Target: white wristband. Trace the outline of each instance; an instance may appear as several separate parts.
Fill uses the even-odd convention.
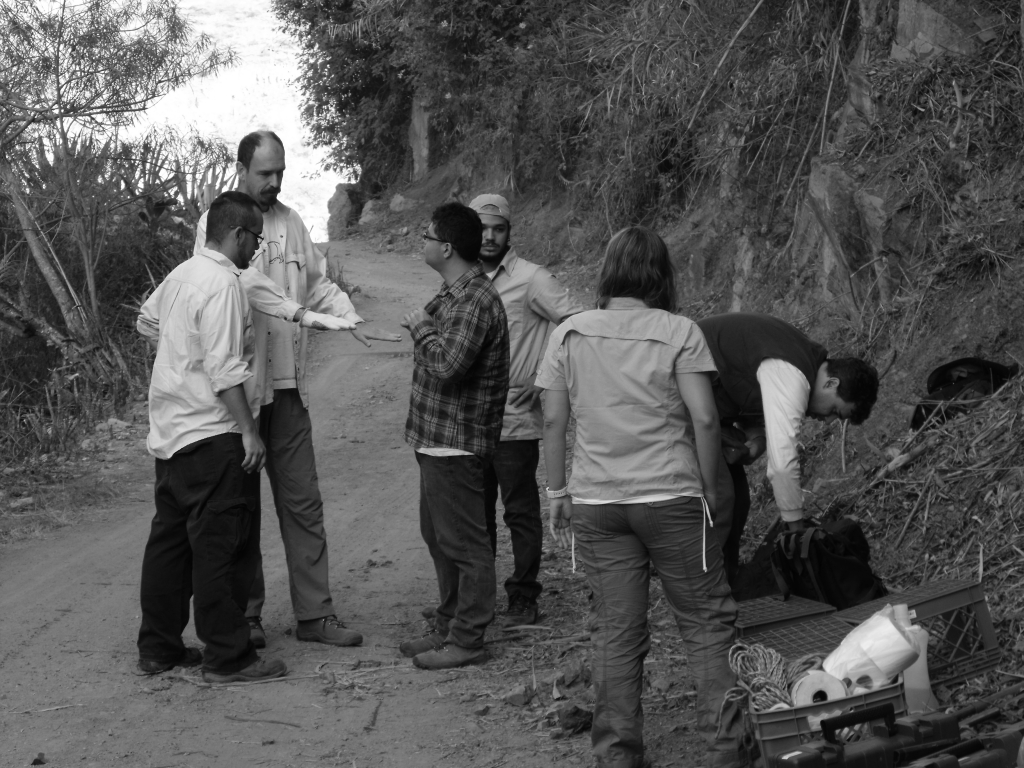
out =
[[[545,491],[548,499],[552,499],[561,498],[567,496],[567,486],[559,490],[553,490],[549,488],[551,487],[546,487]]]

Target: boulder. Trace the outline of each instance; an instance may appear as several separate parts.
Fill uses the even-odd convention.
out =
[[[354,185],[348,184],[338,184],[333,195],[328,202],[329,217],[328,222],[328,240],[333,241],[344,239],[354,214],[354,204],[351,193]]]
[[[379,200],[370,200],[364,206],[359,219],[360,226],[364,226],[376,223],[380,221],[383,214],[380,208],[381,204]]]
[[[416,209],[422,203],[414,198],[409,198],[397,193],[392,198],[389,205],[390,211],[398,213]]]
[[[948,0],[900,0],[898,20],[895,39],[892,45],[891,58],[905,61],[923,61],[945,52],[963,55],[972,55],[976,52],[979,27],[974,23],[976,14],[971,13],[971,2]]]

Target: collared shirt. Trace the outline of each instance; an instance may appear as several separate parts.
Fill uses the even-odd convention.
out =
[[[762,361],[757,370],[757,380],[760,386],[764,415],[768,462],[767,472],[783,522],[802,519],[803,496],[800,483],[800,470],[797,443],[800,426],[809,404],[811,388],[806,376],[795,366],[781,359],[771,358]]]
[[[137,331],[158,344],[149,393],[150,431],[147,442],[148,452],[160,459],[168,459],[181,449],[202,439],[226,433],[238,433],[241,429],[218,394],[241,383],[255,419],[259,411],[259,399],[251,366],[255,350],[251,312],[240,276],[243,272],[220,253],[205,248],[172,271],[142,306],[137,322]]]
[[[454,448],[485,457],[493,453],[500,436],[503,410],[508,391],[509,345],[506,315],[498,294],[478,262],[450,285],[443,288],[424,308],[431,318],[409,328],[415,345],[412,390],[404,439],[414,448]]]
[[[505,407],[501,441],[541,439],[543,420],[540,399],[535,397],[530,406],[512,407],[511,402],[524,386],[532,381],[543,358],[550,332],[568,317],[583,310],[570,297],[568,292],[547,269],[517,256],[513,248],[504,257],[495,272],[489,275],[504,304],[509,330],[510,356],[509,392]]]
[[[358,323],[363,322],[346,293],[327,277],[327,262],[320,250],[314,245],[298,213],[279,202],[263,213],[263,243],[255,255],[250,267],[241,274],[252,308],[257,311],[253,318],[256,335],[257,383],[262,405],[272,402],[275,388],[298,388],[303,403],[308,408],[308,389],[306,380],[307,330],[292,322],[297,310],[303,307]],[[206,241],[206,213],[198,224],[195,246],[196,252]]]
[[[542,389],[568,390],[571,408],[576,420],[576,439],[568,493],[593,503],[655,496],[701,496],[703,491],[693,425],[677,385],[676,373],[715,373],[715,365],[701,330],[690,319],[647,307],[635,299],[619,298],[610,300],[607,309],[579,313],[560,325],[553,333],[536,382]]]

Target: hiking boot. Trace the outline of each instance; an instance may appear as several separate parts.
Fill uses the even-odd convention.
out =
[[[429,606],[421,609],[421,616],[425,619],[429,621],[435,620],[436,612],[436,608],[433,606]]]
[[[299,641],[318,642],[338,646],[354,646],[362,643],[363,638],[360,633],[348,629],[336,616],[332,615],[322,618],[298,622],[296,636]]]
[[[256,616],[252,617],[246,617],[250,628],[250,638],[255,648],[260,649],[265,648],[267,644],[265,631],[262,626],[261,617]]]
[[[399,649],[402,654],[407,657],[414,657],[421,653],[442,648],[444,645],[444,637],[433,628],[421,637],[414,640],[405,641],[400,644]]]
[[[181,658],[174,662],[168,662],[144,659],[139,658],[137,667],[143,675],[153,675],[168,671],[176,666],[187,667],[193,667],[199,665],[202,661],[202,653],[199,649],[186,647],[184,652]]]
[[[536,601],[524,597],[520,595],[515,595],[510,601],[509,607],[502,621],[502,627],[509,627],[536,624],[538,616],[538,605]]]
[[[202,674],[203,680],[208,683],[250,682],[281,677],[287,674],[286,664],[280,659],[260,658],[248,666],[234,673],[220,673],[204,670]]]
[[[466,648],[452,644],[444,644],[441,648],[420,653],[413,658],[413,664],[417,667],[429,670],[440,670],[460,667],[483,662],[488,659],[487,651],[483,648]]]

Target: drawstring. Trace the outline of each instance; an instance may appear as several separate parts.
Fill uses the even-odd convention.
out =
[[[706,550],[706,533],[708,525],[713,529],[713,520],[710,512],[710,508],[704,496],[702,494],[701,499],[704,513],[702,521],[702,558],[703,572],[707,573]]]

